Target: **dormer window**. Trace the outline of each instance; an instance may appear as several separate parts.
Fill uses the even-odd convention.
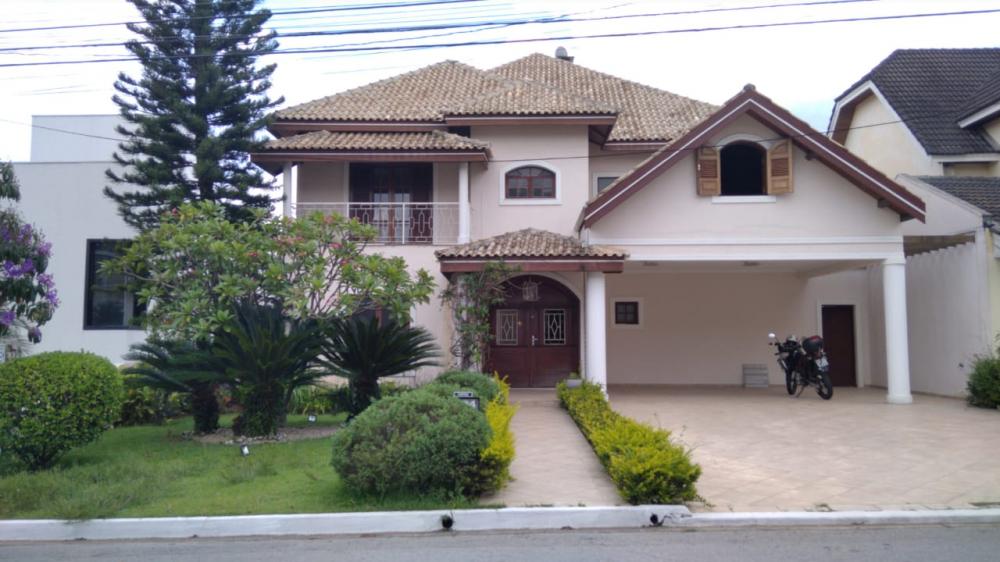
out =
[[[751,201],[766,196],[793,193],[792,169],[793,156],[791,140],[781,140],[771,143],[768,149],[756,142],[740,140],[724,144],[721,148],[711,147],[702,147],[697,150],[697,191],[700,196],[730,197],[738,201]]]
[[[556,199],[556,176],[554,172],[540,166],[531,166],[522,166],[508,171],[505,176],[505,198],[510,199]]]
[[[736,142],[723,147],[720,152],[721,182],[720,196],[744,196],[765,195],[765,164],[766,152],[759,144],[748,142]]]

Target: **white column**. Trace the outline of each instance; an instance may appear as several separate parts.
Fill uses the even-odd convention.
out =
[[[287,217],[295,217],[295,206],[297,202],[296,183],[294,180],[294,172],[295,168],[294,164],[290,162],[285,162],[283,168],[282,175],[284,203],[283,204],[283,215]]]
[[[607,385],[606,328],[606,281],[604,272],[588,272],[586,276],[585,291],[585,317],[585,379],[593,383],[599,384],[606,389]]]
[[[460,244],[468,243],[471,239],[470,218],[469,172],[469,166],[468,162],[461,162],[458,169],[459,175],[459,225],[457,242]]]
[[[898,257],[884,260],[882,268],[883,281],[886,346],[887,388],[888,386],[887,402],[894,404],[912,404],[910,385],[908,342],[905,258]]]

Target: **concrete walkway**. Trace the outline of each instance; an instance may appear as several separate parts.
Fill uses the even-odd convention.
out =
[[[497,494],[482,500],[486,504],[503,504],[509,507],[532,506],[620,505],[624,504],[593,451],[568,414],[560,407],[554,389],[512,389],[510,400],[520,406],[511,424],[515,437],[516,454],[511,469],[513,481]]]

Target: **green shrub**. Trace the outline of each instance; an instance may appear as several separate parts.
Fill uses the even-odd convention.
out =
[[[310,386],[297,388],[293,391],[288,408],[288,412],[292,414],[305,415],[323,415],[334,411],[334,406],[331,389],[323,386]]]
[[[408,392],[376,401],[333,437],[333,466],[346,484],[363,493],[383,496],[394,493],[429,495],[462,493],[467,489],[481,452],[489,444],[490,430],[484,416],[455,399],[439,397],[429,392]]]
[[[457,386],[461,390],[472,390],[480,400],[483,407],[489,402],[495,399],[500,393],[500,388],[497,382],[493,377],[481,373],[458,371],[452,371],[441,374],[428,385],[440,384]]]
[[[119,419],[116,424],[120,426],[153,425],[158,425],[163,423],[166,417],[165,406],[165,397],[159,392],[151,388],[143,387],[126,386]]]
[[[1000,407],[1000,358],[992,355],[983,357],[977,357],[973,364],[973,369],[970,374],[967,386],[968,395],[967,399],[970,405],[986,408],[995,408]]]
[[[62,454],[72,448],[96,440],[119,416],[123,395],[122,379],[114,365],[104,358],[88,353],[50,352],[11,361],[0,365],[0,446],[5,452],[10,451],[32,470],[50,467]]]
[[[485,415],[491,430],[491,437],[488,445],[480,454],[480,462],[473,472],[467,491],[471,496],[494,492],[503,487],[510,479],[509,469],[515,454],[514,436],[510,429],[510,423],[518,407],[509,403],[509,385],[494,374],[493,380],[499,388],[499,394],[485,406]]]
[[[689,451],[671,442],[669,432],[624,417],[611,409],[600,386],[586,383],[571,389],[561,382],[558,386],[559,399],[588,440],[624,499],[633,504],[669,504],[697,499],[695,484],[701,473],[700,467],[690,459]]]

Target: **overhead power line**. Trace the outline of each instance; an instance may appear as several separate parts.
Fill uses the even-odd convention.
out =
[[[870,2],[876,0],[822,0],[810,2],[800,2],[678,11],[654,12],[587,17],[576,17],[554,16],[509,20],[500,20],[431,24],[394,27],[378,27],[357,29],[325,30],[277,33],[276,39],[362,34],[403,33],[422,31],[491,26],[513,26],[556,23],[573,23],[656,17],[770,9]],[[1,47],[0,52],[78,48],[93,48],[122,46],[123,42],[113,42],[45,45],[34,45],[15,47]],[[171,37],[158,37],[154,40],[140,41],[139,44],[152,44],[158,41],[175,40],[186,41],[192,38],[173,36]],[[229,34],[229,38],[251,39],[256,36],[248,35],[234,36]]]
[[[307,8],[281,11],[271,10],[273,16],[280,16],[298,14],[310,14],[327,12],[360,11],[407,7],[418,7],[428,5],[453,4],[459,4],[477,2],[481,2],[485,0],[424,0],[415,2],[400,2],[388,4],[367,4],[345,5],[323,8]],[[0,33],[7,33],[72,29],[103,27],[120,26],[131,24],[145,24],[150,22],[143,20],[125,21],[83,24],[1,29]],[[214,16],[197,16],[190,19],[199,19],[214,18]]]
[[[506,44],[514,44],[589,39],[616,38],[697,33],[717,31],[772,28],[841,23],[850,23],[967,15],[980,15],[1000,12],[1000,8],[992,9],[870,16],[748,24],[742,24],[648,31],[605,33],[582,35],[568,35],[512,39],[503,39],[442,43],[351,47],[334,46],[330,47],[311,47],[292,49],[279,49],[268,55],[324,53],[413,50]],[[111,62],[131,62],[138,59],[131,57],[119,57],[115,58],[9,63],[0,64],[0,68],[11,67],[40,66],[104,63]],[[167,58],[182,58],[215,57],[215,54],[193,55],[173,56]]]

